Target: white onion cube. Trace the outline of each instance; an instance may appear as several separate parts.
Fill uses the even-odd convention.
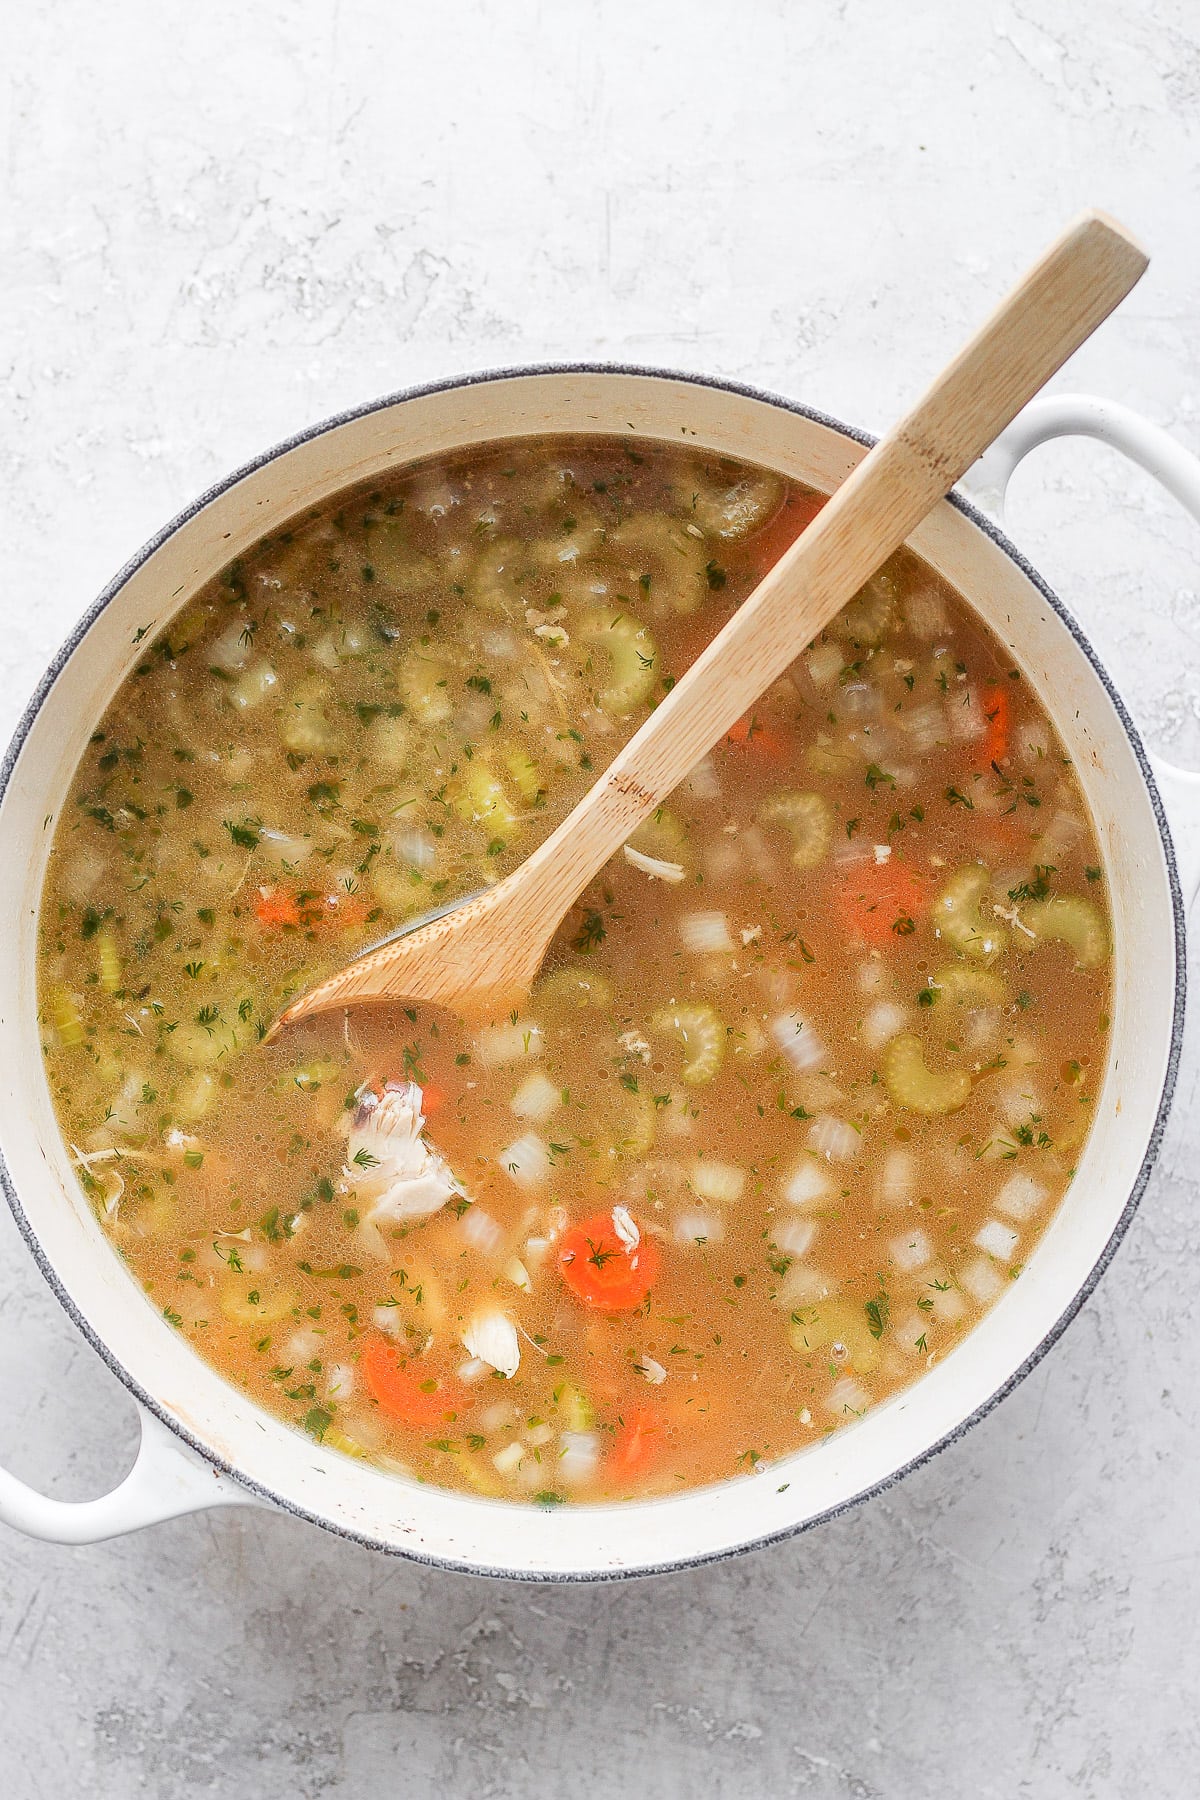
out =
[[[496,1161],[518,1186],[532,1188],[544,1185],[550,1173],[550,1158],[548,1146],[540,1136],[533,1132],[524,1134],[499,1153]]]
[[[725,913],[710,911],[683,915],[678,922],[679,930],[685,949],[696,954],[726,953],[732,951],[734,945]]]
[[[599,1439],[596,1434],[585,1432],[565,1432],[561,1434],[558,1470],[559,1478],[565,1486],[578,1486],[592,1479],[597,1469],[599,1457]]]
[[[784,1197],[791,1205],[801,1209],[813,1206],[827,1198],[830,1190],[827,1178],[817,1163],[807,1159],[797,1169],[783,1189]]]
[[[993,1262],[984,1257],[973,1260],[960,1269],[958,1278],[962,1287],[980,1304],[987,1304],[994,1300],[1003,1289],[1005,1281]]]
[[[688,1212],[680,1215],[675,1220],[673,1230],[676,1241],[683,1247],[692,1248],[722,1241],[725,1232],[720,1215],[707,1215],[696,1212]]]
[[[1007,1262],[1011,1261],[1020,1235],[999,1220],[988,1220],[976,1234],[973,1241],[975,1245],[1000,1261]]]
[[[772,1038],[787,1060],[799,1071],[811,1070],[821,1064],[826,1056],[825,1046],[812,1028],[794,1011],[775,1018],[770,1028]]]
[[[995,1209],[1009,1219],[1021,1222],[1028,1220],[1048,1199],[1048,1190],[1027,1174],[1013,1174],[1001,1187],[993,1202]]]
[[[787,1255],[796,1258],[805,1256],[814,1242],[818,1232],[817,1222],[810,1218],[799,1216],[786,1219],[778,1228],[772,1231],[772,1238],[777,1247]]]
[[[700,1160],[692,1164],[688,1177],[689,1186],[700,1199],[722,1204],[735,1204],[742,1196],[746,1179],[744,1171],[735,1165],[716,1161]]]
[[[518,1118],[536,1123],[548,1119],[562,1102],[561,1090],[541,1071],[532,1072],[518,1087],[510,1100],[511,1109]]]
[[[902,1149],[893,1149],[884,1158],[880,1179],[880,1198],[883,1205],[889,1207],[898,1207],[907,1204],[912,1195],[916,1174],[916,1161],[912,1152]]]
[[[891,1260],[898,1269],[905,1273],[915,1272],[928,1264],[932,1256],[932,1247],[926,1234],[919,1227],[891,1239],[888,1247]]]
[[[518,1019],[515,1023],[487,1028],[480,1032],[476,1043],[480,1061],[489,1069],[506,1067],[542,1055],[543,1039],[539,1025]]]
[[[838,1417],[861,1415],[870,1405],[871,1397],[865,1388],[850,1375],[842,1377],[831,1390],[824,1403],[827,1411]]]
[[[848,1161],[857,1156],[862,1147],[861,1134],[849,1123],[831,1114],[820,1114],[812,1121],[807,1134],[807,1144],[812,1151],[830,1161]]]
[[[826,643],[815,648],[806,658],[806,664],[810,677],[817,686],[828,686],[838,677],[844,665],[845,657],[841,648],[834,643]]]
[[[904,1009],[892,1003],[880,1002],[872,1007],[864,1018],[860,1034],[864,1043],[869,1049],[878,1050],[899,1033],[906,1023],[907,1015]]]

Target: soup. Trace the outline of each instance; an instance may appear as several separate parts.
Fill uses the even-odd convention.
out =
[[[753,1473],[853,1422],[946,1356],[1020,1273],[1072,1175],[1103,1069],[1109,1008],[1109,924],[1096,839],[1068,759],[1028,683],[963,602],[908,552],[896,557],[616,856],[572,911],[525,1006],[479,1029],[417,1007],[360,1008],[262,1038],[288,999],[406,921],[499,879],[547,835],[820,505],[775,474],[672,446],[583,437],[488,445],[344,494],[238,560],[154,634],[93,735],[56,828],[41,908],[39,987],[47,1077],[80,1181],[109,1238],[164,1319],[255,1401],[332,1448],[427,1482],[540,1504],[645,1496]]]

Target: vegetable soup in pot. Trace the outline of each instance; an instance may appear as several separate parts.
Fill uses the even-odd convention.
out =
[[[488,445],[345,492],[240,558],[155,636],[95,730],[56,829],[40,919],[40,1011],[48,1081],[81,1184],[114,1246],[168,1323],[263,1406],[340,1451],[435,1484],[541,1504],[644,1496],[748,1474],[854,1420],[945,1356],[1020,1273],[1072,1176],[1103,1069],[1110,999],[1108,911],[1094,831],[1068,759],[1033,691],[968,606],[909,552],[898,554],[610,863],[572,911],[525,1006],[483,1027],[403,1005],[340,1012],[261,1041],[286,1001],[407,920],[497,880],[544,839],[814,513],[820,498],[764,470],[645,440],[558,437]]]

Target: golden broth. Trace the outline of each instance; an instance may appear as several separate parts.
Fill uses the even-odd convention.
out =
[[[763,471],[673,448],[584,437],[488,446],[344,495],[241,559],[152,641],[95,732],[58,825],[41,908],[42,1048],[62,1128],[104,1229],[165,1318],[262,1405],[337,1448],[445,1485],[543,1503],[666,1492],[755,1470],[859,1416],[944,1356],[1020,1272],[1071,1176],[1102,1069],[1109,999],[1107,910],[1094,834],[1070,766],[1034,695],[966,606],[908,553],[895,558],[601,875],[570,916],[526,1008],[480,1032],[412,1008],[364,1009],[259,1041],[286,999],[407,919],[500,877],[543,839],[816,509],[816,498]]]

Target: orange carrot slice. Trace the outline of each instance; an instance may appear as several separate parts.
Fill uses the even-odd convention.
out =
[[[608,1312],[628,1311],[640,1306],[657,1278],[661,1258],[656,1244],[644,1236],[631,1252],[618,1236],[610,1214],[597,1214],[572,1227],[562,1238],[558,1253],[559,1270],[566,1285],[584,1303]]]
[[[425,1374],[420,1364],[404,1358],[399,1350],[382,1337],[373,1337],[365,1344],[361,1358],[361,1368],[368,1392],[386,1414],[404,1424],[429,1427],[441,1423],[462,1404],[463,1396],[457,1383]]]

